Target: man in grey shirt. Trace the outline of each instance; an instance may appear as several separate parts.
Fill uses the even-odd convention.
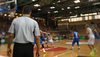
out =
[[[40,32],[38,24],[36,21],[30,18],[31,12],[32,11],[30,6],[26,5],[25,7],[24,5],[23,12],[22,10],[23,16],[22,17],[16,18],[13,20],[8,32],[9,32],[8,46],[8,50],[7,53],[9,57],[11,53],[11,43],[14,35],[15,33],[14,41],[13,39],[14,44],[13,55],[13,57],[33,57],[33,47],[32,43],[34,43],[34,37],[35,37],[37,48],[36,56],[39,57],[40,55],[40,40],[39,35],[40,37]]]

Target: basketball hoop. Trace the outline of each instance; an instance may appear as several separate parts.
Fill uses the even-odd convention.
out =
[[[10,16],[14,16],[14,14],[16,11],[14,10],[17,10],[17,0],[12,0],[8,1],[4,0],[5,1],[1,0],[0,3],[0,12],[4,14],[4,13],[8,13],[9,11],[10,15],[8,16],[12,15]],[[16,7],[12,8],[11,7],[11,3],[14,3],[14,5]]]

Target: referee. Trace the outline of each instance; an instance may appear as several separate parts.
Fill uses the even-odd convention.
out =
[[[36,21],[30,18],[31,12],[32,11],[30,6],[26,5],[25,7],[24,5],[22,12],[23,16],[22,17],[16,18],[13,20],[8,32],[9,32],[8,46],[7,53],[8,56],[11,56],[11,43],[14,35],[15,33],[14,41],[13,39],[14,44],[13,53],[13,57],[34,57],[34,56],[33,53],[34,55],[33,51],[33,47],[32,43],[34,43],[34,37],[35,37],[37,48],[36,57],[39,57],[40,55],[40,40],[39,35],[40,37],[40,32],[38,24]]]

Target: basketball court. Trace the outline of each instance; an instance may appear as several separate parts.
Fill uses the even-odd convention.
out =
[[[75,48],[72,52],[70,49],[71,49],[71,44],[66,44],[68,41],[68,43],[71,41],[67,40],[62,40],[57,43],[54,43],[55,48],[54,49],[51,47],[47,47],[45,46],[46,53],[43,53],[41,49],[41,54],[40,52],[41,56],[39,57],[99,57],[100,55],[100,49],[99,51],[100,47],[100,42],[98,46],[99,47],[95,47],[99,49],[97,49],[98,51],[94,54],[96,55],[90,55],[89,52],[90,54],[90,49],[89,49],[87,44],[83,43],[84,44],[80,44],[80,48],[82,49],[78,50],[77,46],[75,44]],[[7,53],[6,55],[7,51],[7,44],[2,44],[0,48],[0,57],[7,57]],[[34,52],[36,52],[36,48],[34,48]],[[13,45],[12,43],[12,47],[13,49]],[[85,40],[84,42],[86,42]],[[81,42],[81,41],[80,40],[80,42]],[[83,42],[83,41],[82,40],[82,42]],[[50,46],[50,45],[49,44],[49,46]]]
[[[45,32],[52,32],[53,39],[54,43],[53,42],[54,48],[52,46],[48,41],[48,48],[46,44],[44,44],[44,48],[46,52],[47,53],[43,53],[42,47],[41,45],[40,52],[40,57],[100,57],[100,39],[96,39],[94,44],[97,51],[95,54],[91,55],[90,54],[91,51],[88,46],[88,37],[86,36],[87,37],[83,36],[86,34],[86,29],[84,28],[84,24],[89,24],[90,29],[91,28],[95,28],[97,30],[97,34],[98,34],[100,38],[100,1],[98,0],[42,0],[27,0],[29,1],[23,0],[0,0],[0,33],[1,33],[0,35],[2,35],[1,40],[0,53],[0,57],[8,57],[7,54],[8,35],[8,30],[13,19],[16,18],[21,17],[23,16],[22,12],[22,8],[26,5],[30,5],[32,9],[32,11],[31,18],[37,21],[39,25],[39,28]],[[72,46],[73,37],[71,31],[72,33],[73,29],[77,29],[79,34],[80,34],[79,39],[80,50],[79,51],[76,43],[74,46],[74,50],[69,50],[73,47]],[[35,56],[37,48],[35,46],[34,51],[34,57],[37,57]],[[13,48],[14,44],[12,41],[11,49],[12,47],[12,51],[13,53]],[[45,37],[46,41],[47,41],[46,35]]]

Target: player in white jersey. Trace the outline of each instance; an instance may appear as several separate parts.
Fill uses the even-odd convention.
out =
[[[93,51],[90,52],[90,54],[94,54],[96,50],[94,47],[95,36],[94,35],[91,28],[90,29],[88,24],[85,25],[86,31],[85,37],[86,36],[88,36],[89,40],[88,39],[88,44],[89,48]]]
[[[49,34],[48,35],[48,41],[50,42],[54,49],[53,41],[51,33]]]

